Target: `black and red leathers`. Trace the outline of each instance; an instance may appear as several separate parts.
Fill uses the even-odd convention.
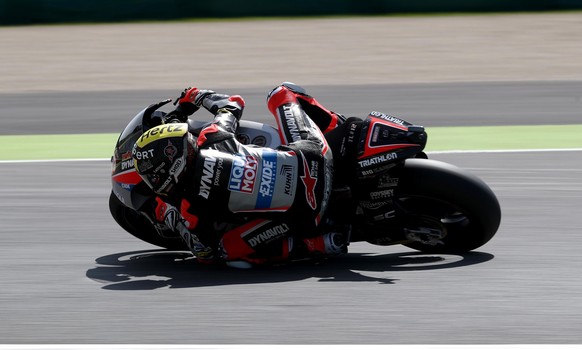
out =
[[[241,144],[235,136],[244,105],[242,97],[205,92],[199,103],[215,115],[213,122],[201,131],[196,141],[197,155],[189,166],[182,193],[173,195],[171,201],[180,207],[180,212],[188,224],[188,228],[206,245],[220,247],[222,258],[229,260],[245,260],[258,263],[274,257],[285,259],[291,248],[287,236],[310,237],[324,234],[316,230],[325,212],[330,195],[333,172],[332,154],[320,129],[326,130],[332,124],[337,125],[337,115],[324,109],[322,114],[328,118],[319,126],[307,115],[298,100],[298,94],[284,85],[275,88],[268,96],[268,108],[276,118],[283,146],[276,149]],[[239,223],[216,238],[216,222]],[[189,102],[197,99],[191,92]],[[301,98],[316,100],[302,94]]]

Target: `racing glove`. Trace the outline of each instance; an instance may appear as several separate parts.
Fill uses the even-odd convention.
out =
[[[184,219],[184,218],[176,207],[163,201],[158,196],[156,199],[157,205],[155,211],[155,216],[157,221],[166,225],[170,230],[179,234],[190,250],[195,256],[200,263],[212,263],[214,260],[214,252],[212,248],[204,245],[200,240],[196,234],[192,233],[189,229],[190,223]]]
[[[177,122],[187,122],[188,116],[194,113],[201,107],[203,99],[207,96],[215,92],[211,90],[201,90],[197,88],[189,87],[183,90],[181,94],[173,103],[173,104],[178,106],[174,110],[168,113],[165,118],[166,123]]]

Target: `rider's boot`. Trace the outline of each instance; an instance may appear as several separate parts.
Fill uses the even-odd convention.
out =
[[[302,239],[302,243],[306,246],[308,252],[318,255],[318,254],[327,255],[338,255],[347,252],[347,247],[345,242],[345,238],[343,234],[338,232],[330,232],[323,235],[318,236],[310,238],[306,238]]]
[[[294,238],[289,255],[289,261],[295,261],[308,259],[308,260],[328,257],[347,253],[347,245],[345,236],[343,233],[335,232],[329,232],[323,235],[307,238]]]

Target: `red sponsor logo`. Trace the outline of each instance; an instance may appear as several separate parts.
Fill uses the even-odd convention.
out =
[[[310,169],[304,156],[303,158],[303,162],[304,168],[303,166],[304,175],[300,176],[305,188],[306,200],[310,207],[315,210],[317,206],[315,195],[315,187],[317,183],[317,177],[312,176]]]
[[[249,155],[245,157],[237,156],[234,157],[233,161],[231,174],[229,182],[229,189],[235,191],[249,193],[253,193],[257,174],[257,168],[258,164],[256,158]]]

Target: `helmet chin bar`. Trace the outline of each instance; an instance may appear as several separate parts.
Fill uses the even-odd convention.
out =
[[[185,161],[184,157],[180,157],[173,164],[168,177],[164,183],[157,189],[154,191],[159,194],[166,195],[170,193],[174,185],[178,183],[178,178],[185,166]]]
[[[187,160],[187,147],[188,139],[184,137],[184,150],[186,150],[181,157],[176,159],[172,165],[169,171],[168,177],[166,180],[155,192],[159,194],[166,194],[170,193],[174,185],[178,184],[180,175],[182,174],[186,166]]]

